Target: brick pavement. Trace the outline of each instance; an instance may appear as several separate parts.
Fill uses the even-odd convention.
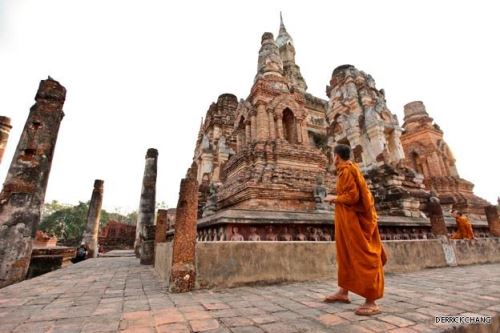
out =
[[[0,290],[0,332],[49,332],[53,333],[90,332],[134,332],[138,333],[163,332],[259,333],[312,332],[387,332],[402,333],[443,331],[451,326],[437,326],[433,324],[433,316],[443,314],[476,314],[500,316],[500,264],[481,265],[427,270],[413,273],[386,276],[386,296],[380,303],[383,313],[372,317],[362,317],[354,315],[353,310],[364,300],[352,294],[353,304],[325,304],[320,301],[325,295],[335,290],[335,280],[269,286],[247,287],[219,290],[205,290],[182,294],[167,294],[151,266],[141,266],[135,257],[109,257],[89,260]]]

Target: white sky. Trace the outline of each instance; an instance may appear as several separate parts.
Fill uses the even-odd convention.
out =
[[[13,126],[0,171],[0,180],[4,179],[40,80],[50,75],[68,89],[64,117],[59,134],[46,199],[70,203],[90,200],[94,178],[105,179],[104,209],[128,212],[138,207],[146,149],[151,146],[160,150],[156,201],[165,201],[170,208],[176,205],[180,180],[191,163],[200,119],[220,94],[228,92],[244,98],[248,95],[256,72],[261,33],[268,31],[276,36],[279,26],[279,10],[283,11],[285,24],[295,43],[298,64],[312,94],[326,99],[325,88],[335,67],[348,63],[372,75],[379,89],[385,88],[389,108],[402,122],[403,105],[414,100],[423,100],[430,114],[445,132],[445,138],[455,155],[460,175],[476,184],[475,193],[495,203],[500,191],[498,172],[500,111],[496,99],[499,95],[500,61],[498,5],[492,1],[248,1],[140,1],[0,0],[0,115],[11,117]]]

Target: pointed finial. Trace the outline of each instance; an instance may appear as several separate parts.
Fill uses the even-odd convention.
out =
[[[286,32],[286,30],[283,20],[282,16],[282,12],[280,10],[280,33],[282,32]]]
[[[286,30],[283,20],[282,13],[280,10],[280,26],[279,33],[276,40],[278,47],[281,47],[286,44],[289,43],[293,45],[293,40]]]

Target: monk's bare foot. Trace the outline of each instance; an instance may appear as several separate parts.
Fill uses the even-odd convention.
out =
[[[328,296],[324,299],[324,302],[329,303],[341,302],[342,303],[349,303],[351,302],[348,296],[348,290],[342,288],[338,288],[340,289],[335,293]]]
[[[368,316],[375,315],[381,313],[380,309],[377,304],[373,301],[366,300],[364,304],[359,307],[355,312],[355,314],[363,316]]]

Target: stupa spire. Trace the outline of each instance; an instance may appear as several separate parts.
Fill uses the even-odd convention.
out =
[[[276,40],[276,43],[278,46],[280,48],[288,43],[292,44],[293,46],[293,40],[286,30],[286,28],[283,21],[282,12],[280,12],[280,26],[279,33]]]

